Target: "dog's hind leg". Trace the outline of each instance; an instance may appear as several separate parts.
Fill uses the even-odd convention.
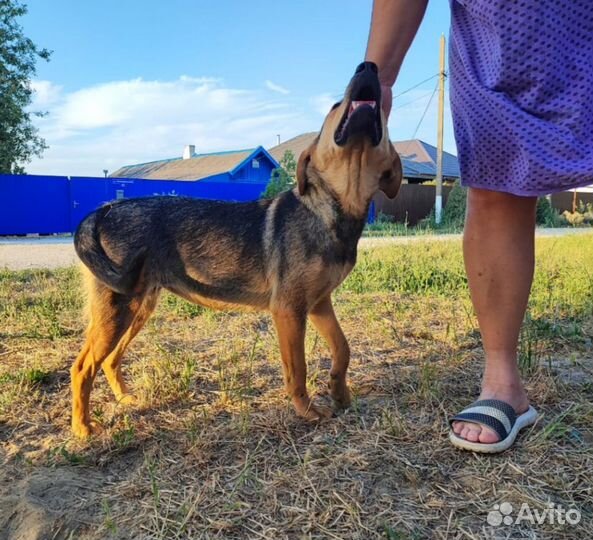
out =
[[[330,393],[336,405],[342,408],[347,408],[351,402],[349,390],[346,381],[346,376],[350,358],[350,352],[348,343],[336,317],[333,308],[330,294],[315,305],[309,314],[309,318],[319,332],[329,345],[332,356],[332,363],[330,371],[330,380],[329,385]]]
[[[130,393],[123,377],[121,366],[123,354],[128,345],[141,329],[144,325],[154,310],[159,296],[159,291],[155,290],[147,293],[138,303],[136,300],[130,301],[129,308],[133,314],[133,320],[115,347],[102,364],[102,368],[105,375],[118,403],[125,405],[129,405],[135,402],[134,396]]]
[[[277,330],[283,366],[283,370],[286,390],[298,415],[310,420],[319,420],[325,417],[330,417],[333,413],[329,407],[314,405],[307,393],[306,382],[306,367],[304,345],[306,317],[288,308],[272,309],[273,319]]]
[[[90,395],[95,376],[99,368],[105,360],[117,347],[120,341],[127,333],[135,319],[138,311],[143,304],[144,295],[129,297],[114,292],[91,276],[89,282],[89,297],[90,321],[87,331],[86,341],[80,353],[71,368],[72,407],[72,429],[75,435],[82,437],[87,437],[91,434],[93,427],[90,417],[89,406]]]

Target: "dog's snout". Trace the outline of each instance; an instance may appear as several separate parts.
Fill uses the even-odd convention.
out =
[[[358,65],[355,71],[356,74],[359,74],[365,71],[370,71],[376,74],[378,73],[378,69],[376,64],[374,62],[366,61]]]

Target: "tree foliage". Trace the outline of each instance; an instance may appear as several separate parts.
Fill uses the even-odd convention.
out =
[[[443,213],[443,224],[450,227],[455,227],[462,228],[465,222],[467,199],[467,188],[462,187],[460,183],[456,182],[449,193]]]
[[[262,194],[262,197],[267,198],[271,198],[282,192],[293,188],[295,184],[296,170],[296,160],[292,151],[287,150],[280,161],[280,167],[273,170],[270,180],[265,190]]]
[[[0,0],[0,174],[21,174],[25,173],[23,165],[31,160],[32,156],[40,156],[47,147],[45,140],[38,136],[38,131],[32,123],[32,116],[44,116],[42,112],[32,112],[27,109],[31,105],[33,91],[31,87],[31,78],[36,74],[36,63],[38,59],[49,60],[51,52],[46,49],[40,49],[25,35],[17,19],[27,13],[27,7],[17,0]]]
[[[558,211],[552,206],[551,201],[546,197],[544,196],[537,199],[536,212],[536,224],[548,227],[557,227],[562,225],[562,218]]]

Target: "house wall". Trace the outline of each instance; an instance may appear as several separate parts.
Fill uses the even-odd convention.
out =
[[[243,167],[234,175],[228,177],[228,181],[239,181],[259,183],[263,182],[267,184],[271,176],[271,174],[274,168],[269,160],[260,156],[258,159],[259,167],[254,168],[252,160]]]

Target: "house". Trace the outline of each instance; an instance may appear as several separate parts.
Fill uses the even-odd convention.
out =
[[[105,202],[118,199],[159,195],[186,196],[214,200],[222,200],[240,202],[254,200],[260,197],[265,190],[273,170],[280,165],[262,146],[252,149],[202,154],[197,154],[193,145],[185,146],[183,156],[121,167],[107,178],[94,178],[72,177],[69,185],[71,230],[74,230],[86,214]]]
[[[279,166],[277,161],[261,146],[253,149],[197,154],[193,145],[189,145],[185,147],[183,155],[179,157],[126,166],[122,167],[110,175],[110,178],[128,178],[162,180],[203,181],[235,183],[247,182],[267,184],[270,178],[272,170]]]
[[[401,158],[404,171],[404,177],[411,183],[420,183],[429,180],[434,180],[437,172],[437,147],[418,139],[401,141],[393,141],[394,146]],[[443,180],[446,182],[452,182],[460,179],[460,173],[458,157],[443,150]]]
[[[48,234],[74,232],[84,217],[99,206],[113,200],[128,198],[160,195],[181,196],[242,202],[258,199],[266,188],[273,170],[279,166],[275,159],[261,146],[254,149],[204,154],[196,154],[194,146],[187,146],[181,157],[122,167],[107,178],[97,177],[14,175],[0,175],[0,202],[5,202],[0,208],[0,235],[23,234]]]
[[[410,183],[420,183],[433,180],[436,176],[436,170],[437,148],[423,141],[416,139],[401,141],[393,141],[394,146],[401,158],[404,178]],[[311,144],[317,135],[316,131],[302,134],[269,149],[269,152],[275,160],[279,162],[287,150],[291,150],[296,158]],[[443,180],[451,182],[460,179],[459,165],[457,157],[447,152],[443,152]]]
[[[436,173],[437,148],[423,141],[416,139],[400,141],[393,141],[394,146],[400,157],[403,171],[404,181],[397,198],[391,201],[380,191],[374,196],[371,206],[371,216],[368,221],[373,221],[375,216],[381,214],[389,216],[396,221],[403,222],[413,225],[426,217],[434,206],[435,194],[435,186],[421,184],[434,181]],[[301,152],[314,142],[317,132],[311,132],[302,134],[274,147],[270,148],[269,152],[277,162],[281,160],[287,150],[291,151],[297,159]],[[457,157],[447,152],[443,152],[443,178],[445,185],[443,189],[443,198],[445,203],[450,190],[450,184],[460,179],[459,165]]]

